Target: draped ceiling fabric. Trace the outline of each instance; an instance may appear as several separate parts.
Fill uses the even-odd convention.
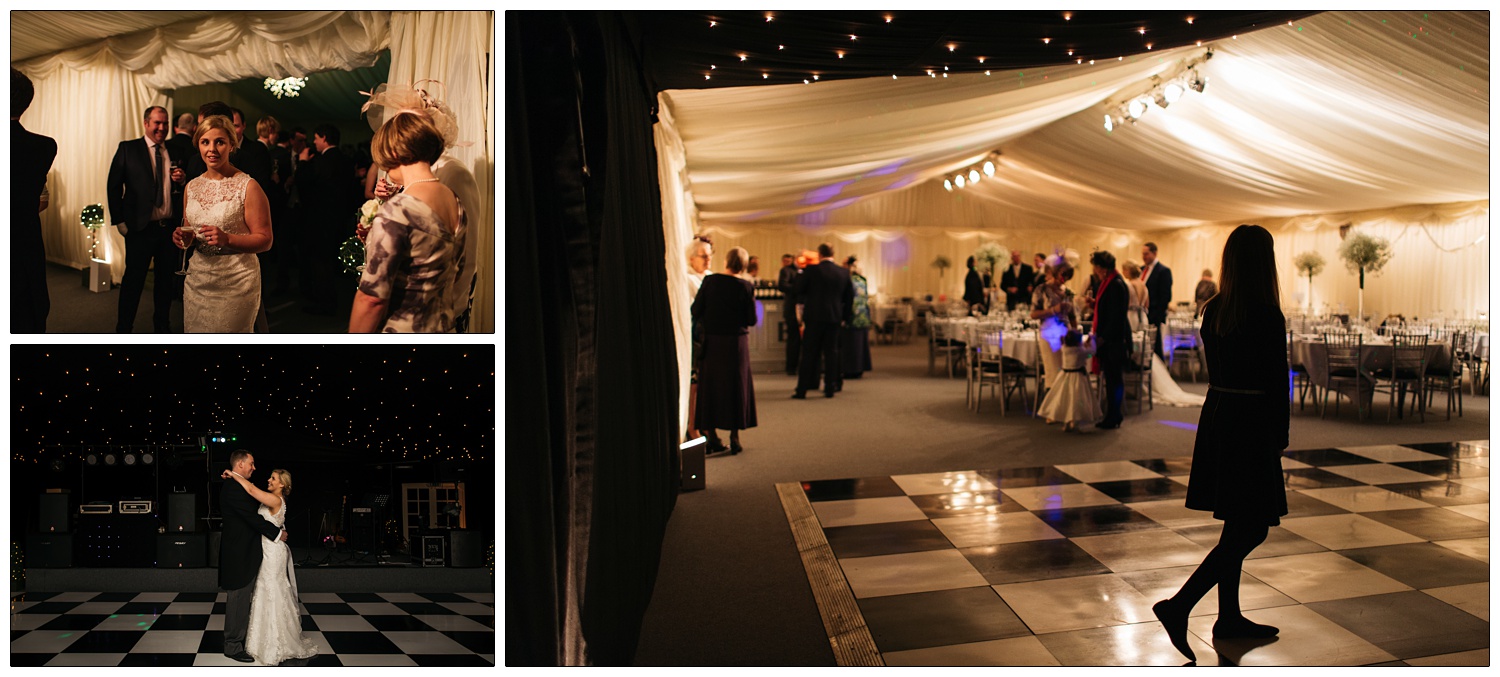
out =
[[[474,189],[465,189],[476,255],[469,258],[481,269],[470,330],[493,333],[493,144],[491,118],[493,13],[487,12],[289,11],[196,13],[190,12],[12,12],[12,34],[20,54],[45,54],[11,64],[32,78],[38,96],[21,121],[27,129],[59,140],[59,155],[49,175],[51,207],[41,215],[48,260],[80,269],[88,264],[89,238],[77,219],[84,206],[107,203],[104,191],[109,162],[119,141],[143,135],[141,114],[148,105],[173,106],[169,91],[192,85],[235,82],[246,78],[301,76],[320,71],[347,70],[375,65],[382,51],[391,47],[391,80],[438,79],[449,85],[448,99],[460,116],[462,136],[473,145],[450,151],[474,178]],[[101,231],[100,255],[107,255],[113,281],[122,279],[124,241],[112,227]]]
[[[842,257],[857,254],[877,291],[896,296],[961,293],[964,258],[986,239],[1031,254],[1069,247],[1085,255],[1096,247],[1139,262],[1142,243],[1155,240],[1178,281],[1173,300],[1187,299],[1203,268],[1216,270],[1231,225],[1260,222],[1275,233],[1283,297],[1290,306],[1307,302],[1308,284],[1289,263],[1297,252],[1319,251],[1329,263],[1310,289],[1314,304],[1353,308],[1357,287],[1337,256],[1338,226],[1345,224],[1393,240],[1397,255],[1381,277],[1366,282],[1366,307],[1418,316],[1454,313],[1471,316],[1488,310],[1488,12],[1345,12],[1322,13],[1217,40],[1108,60],[932,77],[882,77],[801,84],[664,91],[657,98],[675,136],[657,143],[664,177],[675,164],[685,168],[682,193],[662,196],[666,210],[697,216],[690,228],[715,234],[716,253],[742,245],[765,261],[830,240]],[[1211,50],[1214,56],[1198,65],[1207,88],[1106,132],[1103,117]],[[974,165],[992,151],[1000,151],[995,175],[965,189],[944,190],[943,178]],[[954,265],[942,273],[930,264],[941,254]],[[668,250],[669,266],[686,266],[681,254]]]

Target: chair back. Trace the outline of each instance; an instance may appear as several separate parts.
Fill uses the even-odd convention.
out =
[[[1152,367],[1152,359],[1154,355],[1155,334],[1158,330],[1157,326],[1148,325],[1145,329],[1132,337],[1135,343],[1132,359],[1141,372],[1150,372]]]
[[[1002,338],[1001,332],[997,329],[988,329],[980,331],[978,339],[978,351],[981,362],[999,362],[1001,358]]]
[[[1323,336],[1327,355],[1327,366],[1330,370],[1337,369],[1358,369],[1360,362],[1360,358],[1363,336],[1356,332],[1325,332]]]
[[[1428,340],[1429,336],[1425,334],[1412,334],[1400,333],[1392,336],[1393,355],[1392,360],[1392,370],[1398,373],[1421,372],[1425,371]]]
[[[1168,318],[1166,325],[1167,335],[1173,339],[1169,342],[1175,347],[1172,349],[1184,348],[1189,349],[1197,347],[1197,342],[1194,324],[1191,318]]]

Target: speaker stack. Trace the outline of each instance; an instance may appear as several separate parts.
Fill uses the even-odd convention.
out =
[[[31,568],[65,568],[73,566],[74,537],[72,523],[71,495],[62,490],[54,490],[39,495],[38,524],[35,530],[28,529],[27,540],[26,565]]]

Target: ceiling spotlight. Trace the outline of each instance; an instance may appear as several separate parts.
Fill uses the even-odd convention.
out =
[[[1112,118],[1110,115],[1106,114],[1104,117],[1104,127],[1107,132],[1111,132],[1114,126]]]
[[[1138,119],[1144,115],[1148,107],[1146,98],[1143,97],[1132,100],[1128,106],[1128,112],[1131,118]]]
[[[1206,79],[1196,75],[1190,83],[1190,88],[1197,92],[1202,93],[1206,85]]]
[[[747,55],[743,53],[742,53],[738,55],[741,62],[743,62],[747,60]]]
[[[985,62],[986,57],[982,56],[978,57],[978,62],[982,64]]]
[[[716,21],[710,20],[709,23],[710,27],[714,27],[718,24],[717,23]]]
[[[127,453],[124,457],[124,461],[125,465],[130,466],[134,466],[137,460],[136,456],[132,453]]]
[[[768,73],[763,72],[763,79],[768,79],[769,76]]]
[[[1050,44],[1050,37],[1045,37],[1041,40],[1043,40],[1044,44]]]
[[[1066,21],[1071,19],[1071,13],[1065,13],[1064,12],[1063,17]]]
[[[966,178],[961,174],[955,177],[955,183],[958,188],[964,188],[966,184]]]
[[[142,454],[141,459],[143,464],[147,465],[151,465],[155,459],[153,453],[147,452]]]
[[[892,20],[892,16],[888,15],[887,14],[884,18],[886,23],[890,23]]]
[[[103,458],[105,465],[110,466],[114,466],[117,461],[117,456],[113,453],[106,453]]]
[[[842,59],[845,55],[844,51],[841,50],[836,52],[838,57],[838,58]]]
[[[947,46],[950,51],[950,53],[955,51],[956,49],[956,45],[950,42]]]
[[[953,190],[953,184],[951,180],[945,178],[944,185],[945,189],[950,192]]]
[[[91,453],[86,456],[86,463],[91,466],[97,466],[100,460],[98,455]]]
[[[775,16],[771,13],[767,13],[765,19],[766,22],[772,22]]]
[[[983,172],[985,176],[992,177],[995,172],[995,166],[993,161],[987,161],[983,165]]]
[[[1189,25],[1194,23],[1194,17],[1190,16],[1186,17],[1186,21]]]
[[[1163,89],[1163,98],[1168,103],[1174,103],[1179,100],[1185,91],[1181,84],[1174,82],[1166,85]],[[1159,104],[1164,107],[1166,104]]]
[[[981,179],[978,170],[971,169],[968,174],[968,179],[971,184],[978,183]]]
[[[1146,31],[1147,30],[1143,27],[1142,27],[1138,29],[1138,32],[1143,35]]]

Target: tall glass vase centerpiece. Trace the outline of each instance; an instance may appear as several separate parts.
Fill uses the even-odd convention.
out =
[[[1294,258],[1293,262],[1300,275],[1305,275],[1309,278],[1308,301],[1308,310],[1310,315],[1313,307],[1312,292],[1312,278],[1323,271],[1326,263],[1324,258],[1318,253],[1314,251],[1308,251],[1299,254]]]
[[[1357,273],[1359,277],[1359,318],[1363,321],[1363,295],[1366,273],[1377,274],[1394,255],[1389,241],[1363,233],[1353,232],[1348,235],[1339,248],[1339,253],[1350,273]]]

